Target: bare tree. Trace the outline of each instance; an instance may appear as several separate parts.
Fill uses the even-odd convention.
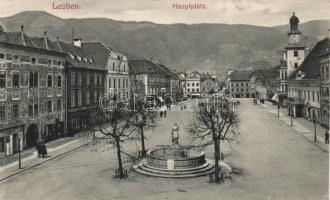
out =
[[[121,154],[121,144],[127,141],[134,140],[138,139],[135,134],[135,128],[130,127],[131,114],[128,110],[115,107],[108,110],[103,110],[99,112],[96,118],[91,121],[91,127],[92,131],[101,133],[103,135],[102,139],[112,139],[117,151],[118,167],[118,178],[125,178],[124,173]]]
[[[156,123],[157,116],[157,112],[153,109],[148,109],[146,106],[146,102],[142,99],[137,97],[133,103],[134,105],[131,111],[131,115],[132,117],[130,121],[131,124],[135,127],[139,129],[141,144],[141,156],[144,157],[146,156],[145,141],[145,137],[144,133],[145,129],[149,129],[150,128],[155,127]]]
[[[205,147],[212,144],[214,148],[215,182],[219,182],[220,180],[221,166],[219,166],[219,160],[221,153],[221,141],[226,141],[230,143],[237,141],[238,129],[237,129],[239,120],[238,119],[238,114],[235,103],[230,99],[224,96],[216,97],[205,103],[200,103],[195,110],[195,114],[193,119],[188,126],[189,130],[193,137],[193,139],[198,139],[201,147]]]

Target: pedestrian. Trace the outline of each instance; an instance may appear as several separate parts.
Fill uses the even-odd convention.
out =
[[[179,145],[179,127],[177,123],[174,123],[174,125],[171,131],[172,141],[172,145]]]
[[[163,116],[163,111],[161,109],[160,114],[160,118],[164,117]]]
[[[329,144],[329,132],[330,131],[326,130],[325,135],[325,144]]]
[[[164,118],[166,118],[166,117],[167,112],[165,108],[164,113]]]

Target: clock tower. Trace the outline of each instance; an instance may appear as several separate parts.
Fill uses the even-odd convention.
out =
[[[288,44],[285,48],[283,58],[284,63],[283,63],[280,74],[281,82],[281,86],[280,90],[283,92],[287,93],[287,88],[286,79],[292,75],[292,73],[299,69],[299,67],[305,58],[305,45],[301,40],[301,31],[299,31],[299,27],[298,26],[299,22],[299,18],[296,16],[294,12],[290,19],[290,29],[287,35],[288,35]]]

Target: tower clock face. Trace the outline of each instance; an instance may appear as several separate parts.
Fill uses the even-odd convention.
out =
[[[292,44],[298,43],[300,40],[300,35],[296,34],[294,35],[290,35],[289,39],[289,43]]]

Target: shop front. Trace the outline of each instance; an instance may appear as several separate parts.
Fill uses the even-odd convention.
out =
[[[14,154],[23,149],[23,135],[24,125],[20,125],[18,126],[13,127],[2,129],[1,128],[0,141],[0,157],[9,156]]]

